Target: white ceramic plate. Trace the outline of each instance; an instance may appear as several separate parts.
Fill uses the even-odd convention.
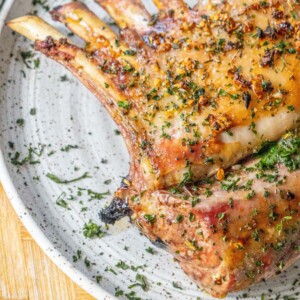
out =
[[[202,293],[184,274],[169,254],[157,248],[153,256],[144,249],[154,246],[125,219],[108,229],[106,237],[99,239],[88,239],[84,237],[82,231],[84,224],[90,220],[101,225],[98,215],[99,211],[110,201],[112,196],[107,196],[100,200],[91,200],[86,188],[98,192],[113,192],[118,186],[122,177],[128,173],[128,154],[121,137],[115,133],[116,126],[98,101],[76,80],[59,65],[38,54],[34,54],[28,69],[22,58],[22,54],[33,49],[29,41],[11,32],[8,28],[4,27],[0,37],[0,144],[1,148],[0,161],[0,178],[16,211],[33,237],[54,262],[78,284],[99,299],[113,299],[116,291],[120,290],[124,291],[123,299],[127,299],[130,292],[135,292],[135,296],[144,299],[210,299],[208,295]],[[299,299],[298,266],[294,266],[285,273],[266,283],[262,283],[241,294],[232,295],[227,299],[261,299],[263,294],[265,299],[281,299],[285,295],[291,295],[293,299]],[[0,30],[5,19],[10,19],[37,10],[38,15],[51,22],[45,7],[38,5],[34,7],[29,0],[6,1],[0,15]],[[129,288],[136,280],[137,272],[130,269],[124,270],[115,266],[121,261],[131,266],[143,266],[137,271],[146,277],[149,284],[149,291],[144,291],[139,287]],[[40,147],[44,144],[44,150],[40,158],[34,153],[30,161],[40,161],[36,164],[24,163],[21,167],[11,163],[11,158],[20,153],[19,161],[26,157],[30,148]],[[50,172],[60,178],[72,179],[80,176],[86,172],[92,177],[71,184],[61,185],[55,183],[45,176]],[[57,205],[56,201],[63,192],[64,200],[73,196],[74,200],[66,200],[69,210]],[[108,20],[107,15],[90,0],[86,3],[103,18]],[[68,145],[77,145],[79,149],[72,149],[68,152],[60,150]],[[47,1],[50,8],[66,1]],[[76,262],[72,261],[78,250],[82,251],[81,258]],[[148,8],[153,11],[155,6],[149,1],[144,1]],[[34,68],[34,62],[40,60],[40,68]],[[84,262],[85,258],[92,263],[88,268]],[[174,288],[174,282],[180,285],[183,289]],[[65,32],[64,27],[54,24]],[[108,185],[104,182],[108,180],[112,180]]]

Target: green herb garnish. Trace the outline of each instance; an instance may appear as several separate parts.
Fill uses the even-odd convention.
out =
[[[88,173],[89,172],[85,172],[84,174],[79,177],[72,179],[69,180],[63,179],[58,178],[56,175],[49,173],[48,172],[46,176],[53,181],[58,184],[67,184],[79,181],[80,180],[88,178],[91,178]]]
[[[128,288],[131,289],[137,286],[139,286],[145,291],[149,290],[148,289],[148,284],[145,276],[141,274],[137,274],[136,276],[136,280],[137,282],[129,286]]]
[[[90,219],[89,223],[86,223],[83,228],[83,235],[88,238],[92,238],[97,237],[101,238],[105,236],[106,232],[102,230],[101,226],[100,226],[91,221]]]

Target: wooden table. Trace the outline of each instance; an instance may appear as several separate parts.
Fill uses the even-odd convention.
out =
[[[6,196],[0,183],[0,299],[3,300],[60,300],[90,300],[95,298],[92,297],[79,287],[52,263],[49,258],[45,255],[26,230],[20,221]]]

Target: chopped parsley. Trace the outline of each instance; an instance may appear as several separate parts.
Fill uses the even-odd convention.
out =
[[[261,170],[274,170],[279,162],[284,165],[291,171],[294,171],[300,168],[300,138],[296,135],[292,135],[291,137],[282,139],[279,143],[272,148],[267,153],[263,155],[261,159],[257,165],[257,168]]]
[[[23,127],[25,123],[25,120],[21,118],[20,118],[16,120],[16,124],[21,127]]]
[[[36,110],[37,112],[36,108],[31,108],[30,111],[30,115],[33,115],[31,116],[36,115]]]
[[[10,153],[9,152],[9,157],[12,164],[16,166],[22,166],[28,163],[29,164],[39,164],[40,162],[39,158],[41,157],[44,151],[45,146],[43,145],[38,145],[40,146],[33,148],[31,145],[28,149],[28,154],[23,158],[21,158],[21,156],[20,152],[15,152],[14,154]]]
[[[72,256],[73,262],[76,262],[80,260],[81,259],[82,251],[78,249],[76,252],[77,253]]]
[[[63,152],[68,152],[72,149],[78,149],[79,148],[78,145],[69,145],[62,147],[60,150]]]
[[[118,101],[118,107],[122,108],[127,110],[130,109],[131,106],[129,102],[127,101]]]
[[[124,270],[130,269],[130,266],[128,265],[123,261],[119,261],[116,265],[116,267],[121,269]]]
[[[278,225],[277,223],[276,230],[278,231],[279,235],[281,235],[283,228],[283,226],[284,222],[285,222],[292,219],[292,216],[285,216],[285,218],[284,216]]]
[[[90,178],[91,178],[88,173],[89,172],[85,172],[84,174],[79,177],[72,179],[69,180],[63,179],[58,178],[56,175],[49,173],[47,173],[46,177],[47,177],[51,180],[58,184],[67,184],[79,181],[83,179]]]
[[[97,237],[101,238],[105,236],[106,232],[102,230],[101,226],[100,226],[96,224],[91,220],[90,219],[89,223],[86,223],[83,228],[83,235],[88,238],[92,238]]]
[[[105,198],[105,196],[110,195],[110,192],[109,191],[101,193],[93,191],[94,190],[89,189],[87,190],[89,197],[90,195],[90,200],[92,200],[96,199],[97,200],[101,200]]]
[[[128,49],[123,52],[125,54],[123,55],[134,56],[136,53],[136,51],[131,49]]]
[[[59,207],[60,206],[64,208],[68,208],[68,204],[66,200],[65,199],[66,193],[64,192],[57,198],[56,203]]]
[[[156,215],[154,214],[146,214],[145,213],[144,218],[148,223],[152,224],[156,222]]]
[[[130,289],[134,288],[138,286],[142,288],[145,291],[147,291],[149,287],[148,286],[147,280],[145,276],[141,274],[138,273],[136,276],[136,280],[137,282],[133,284],[128,287]]]
[[[153,255],[155,254],[155,250],[151,247],[149,247],[145,249],[145,251]]]

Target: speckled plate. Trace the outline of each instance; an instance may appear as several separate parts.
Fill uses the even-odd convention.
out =
[[[35,11],[43,18],[51,22],[47,9],[60,4],[65,1],[49,1],[44,5],[32,6],[32,1],[24,0],[6,0],[0,15],[0,83],[0,178],[15,209],[28,230],[50,258],[78,284],[99,299],[114,299],[115,292],[125,299],[134,299],[133,296],[143,299],[198,299],[211,299],[192,283],[173,260],[172,256],[160,249],[154,249],[154,254],[148,253],[146,249],[154,246],[126,220],[122,220],[112,227],[106,228],[99,220],[98,213],[111,199],[113,191],[118,187],[121,177],[127,175],[129,157],[122,139],[117,133],[115,125],[99,102],[76,80],[59,65],[32,51],[32,46],[29,41],[13,33],[3,25],[5,19],[10,19]],[[262,283],[243,293],[230,296],[228,299],[261,299],[263,294],[265,299],[280,299],[289,294],[294,299],[299,299],[298,265],[270,281]],[[83,231],[84,225],[90,221],[102,226],[107,233],[105,237],[89,239],[84,236]],[[68,180],[80,177],[87,172],[90,177],[68,184],[58,184],[48,178],[46,174],[53,174],[59,178]],[[136,274],[143,274],[147,279],[149,289],[145,292],[140,286],[130,287],[136,280]],[[90,0],[87,4],[103,18],[108,20],[108,16]],[[151,1],[144,1],[150,11],[155,9]],[[104,193],[103,197],[97,193]]]

